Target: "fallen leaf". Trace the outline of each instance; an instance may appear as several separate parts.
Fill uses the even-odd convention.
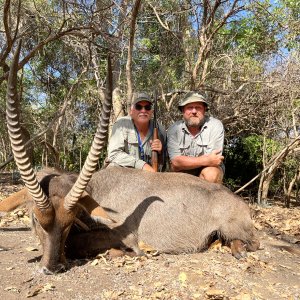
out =
[[[39,294],[40,293],[46,292],[48,291],[52,291],[56,288],[55,287],[53,284],[47,283],[45,285],[41,286],[37,286],[33,291],[29,291],[26,296],[28,298],[33,297]]]
[[[3,289],[6,291],[9,291],[18,292],[19,294],[20,290],[16,287],[14,286],[10,286]]]
[[[35,247],[27,247],[26,250],[29,251],[37,251],[39,250]]]
[[[179,280],[182,285],[185,285],[187,280],[187,276],[185,272],[181,272],[178,277]]]
[[[96,266],[99,262],[99,259],[94,259],[91,263],[92,266]]]
[[[27,292],[26,298],[34,297],[34,296],[38,295],[41,290],[41,288],[37,288],[39,289],[34,289],[36,290],[32,291]]]
[[[240,300],[251,300],[252,299],[250,294],[246,293],[240,295]]]
[[[199,293],[194,293],[193,295],[193,299],[198,299],[202,298],[202,295]]]
[[[141,240],[138,244],[140,249],[145,252],[155,252],[156,250],[155,248],[150,245],[147,244],[142,241]]]
[[[42,290],[45,291],[52,291],[56,288],[55,287],[53,284],[47,283],[43,286]]]
[[[217,240],[215,241],[210,245],[209,250],[220,251],[221,251],[222,247],[222,244],[220,240]]]
[[[210,289],[206,291],[206,294],[209,299],[216,299],[216,300],[220,299],[224,299],[225,296],[225,292],[222,290],[214,289]]]

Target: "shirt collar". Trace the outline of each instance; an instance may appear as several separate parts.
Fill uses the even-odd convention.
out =
[[[154,128],[154,124],[153,119],[150,119],[149,123],[149,127],[148,130],[147,135],[146,135],[144,140],[143,143],[144,144],[149,141],[152,137]],[[133,119],[130,117],[131,120],[135,131],[137,136],[137,133],[138,135],[137,128],[135,126]],[[138,142],[138,137],[137,140]]]

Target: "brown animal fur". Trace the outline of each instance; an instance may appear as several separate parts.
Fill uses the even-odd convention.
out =
[[[139,241],[142,241],[161,251],[174,253],[199,251],[205,248],[212,235],[216,234],[226,242],[240,240],[247,245],[248,250],[257,250],[259,244],[255,236],[255,232],[248,205],[224,186],[203,181],[191,175],[180,173],[151,173],[134,169],[116,168],[109,168],[94,174],[90,182],[90,194],[102,207],[106,209],[110,216],[120,224],[118,228],[121,236],[125,237],[128,233],[133,233]]]

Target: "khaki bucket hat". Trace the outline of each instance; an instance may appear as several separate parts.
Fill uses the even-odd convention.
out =
[[[206,97],[202,94],[195,92],[190,92],[186,94],[178,106],[179,109],[182,110],[182,108],[186,105],[190,103],[199,102],[204,103],[208,109],[209,105],[209,103]]]

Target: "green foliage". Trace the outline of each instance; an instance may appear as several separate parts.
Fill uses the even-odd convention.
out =
[[[260,17],[258,19],[256,14],[251,14],[229,25],[226,33],[231,36],[235,36],[234,40],[232,40],[232,47],[238,47],[244,55],[251,56],[256,56],[258,55],[275,53],[278,49],[279,46],[278,41],[278,35],[280,31],[269,15],[264,11],[259,12]]]
[[[250,136],[248,137],[247,137],[242,140],[242,144],[245,151],[249,153],[249,159],[254,162],[255,162],[256,165],[262,164],[262,157],[263,147],[265,147],[266,154],[268,158],[270,158],[276,153],[280,150],[281,145],[276,141],[268,138],[265,141],[265,146],[264,143],[264,138],[261,136]]]
[[[225,182],[232,187],[235,188],[239,187],[245,184],[262,171],[263,167],[262,157],[264,140],[262,136],[252,135],[242,138],[238,138],[231,141],[225,148],[225,164],[226,168],[225,175],[226,175]],[[270,158],[276,153],[278,152],[281,147],[280,143],[274,140],[270,139],[266,139],[265,146],[267,157]],[[257,181],[251,186],[257,189]]]
[[[281,171],[283,172],[284,169],[287,183],[288,181],[289,183],[296,173],[298,168],[299,168],[299,159],[300,159],[299,155],[295,155],[297,154],[289,156],[286,160],[285,160]]]
[[[242,138],[238,138],[228,143],[224,150],[225,162],[225,183],[233,189],[241,186],[253,178],[256,174],[260,172],[262,166],[256,162],[260,159],[256,157],[250,152],[248,147],[247,149]],[[253,157],[255,158],[253,161]]]
[[[213,100],[212,114],[222,120],[227,120],[226,126],[228,142],[225,150],[226,168],[225,180],[233,189],[246,183],[262,170],[263,143],[265,143],[266,160],[271,159],[289,140],[294,124],[299,124],[298,110],[300,106],[298,97],[299,75],[299,24],[300,4],[299,0],[288,0],[238,1],[235,11],[214,36],[212,41],[204,40],[219,24],[233,2],[229,0],[222,1],[211,21],[212,25],[206,33],[203,18],[205,1],[191,1],[152,0],[144,2],[138,15],[132,61],[134,89],[151,92],[156,88],[166,93],[176,90],[185,90],[191,88],[192,73],[202,50],[203,54],[195,79]],[[60,166],[70,170],[79,171],[87,155],[99,117],[101,104],[99,94],[105,82],[106,64],[104,58],[108,50],[113,54],[115,85],[126,103],[127,85],[126,68],[132,1],[117,1],[111,6],[112,1],[80,1],[70,2],[54,0],[21,1],[21,10],[18,37],[23,36],[22,58],[38,46],[38,50],[19,73],[20,79],[22,71],[22,124],[34,135],[44,130],[67,99],[69,104],[57,133],[53,127],[34,143],[35,155],[35,166],[41,166],[46,142],[52,144],[56,132],[56,146],[60,156]],[[5,121],[5,103],[6,85],[4,80],[0,88],[0,161],[5,160],[10,152]],[[289,156],[276,174],[272,183],[272,191],[282,188],[282,174],[290,181],[295,173],[299,157]],[[171,96],[166,96],[166,102],[159,101],[159,119],[167,125],[180,118],[176,105],[181,96],[176,97],[166,112]],[[10,9],[10,29],[13,34],[16,26],[17,1],[13,0]],[[2,78],[14,52],[15,43],[8,56],[1,59],[0,77]],[[7,35],[1,22],[0,41],[0,53],[4,53]],[[44,40],[62,32],[67,33],[41,47]],[[293,64],[281,58],[282,53],[287,58],[293,57]],[[149,3],[153,6],[160,18],[160,23]],[[282,133],[287,137],[284,141],[278,140]],[[257,180],[250,186],[254,191],[257,186]],[[264,142],[263,136],[266,132],[271,133]],[[106,154],[104,151],[99,162],[100,166]],[[49,153],[49,166],[54,161]],[[205,34],[199,39],[203,29]],[[207,48],[201,47],[207,42]],[[277,70],[276,64],[281,65]]]
[[[182,87],[182,81],[184,66],[184,52],[182,46],[182,40],[181,32],[177,32],[176,29],[178,26],[179,19],[176,19],[172,13],[178,9],[178,4],[171,1],[162,1],[159,3],[155,3],[155,6],[159,5],[161,11],[165,12],[161,17],[163,22],[167,22],[169,27],[173,30],[173,33],[163,28],[158,22],[151,9],[147,6],[144,7],[143,15],[138,19],[138,30],[136,34],[136,39],[133,66],[134,82],[137,90],[152,90],[155,86],[162,85],[165,89],[170,90]]]
[[[300,18],[300,2],[297,0],[282,0],[283,5],[288,9],[291,14],[291,17],[296,20],[299,20]]]

